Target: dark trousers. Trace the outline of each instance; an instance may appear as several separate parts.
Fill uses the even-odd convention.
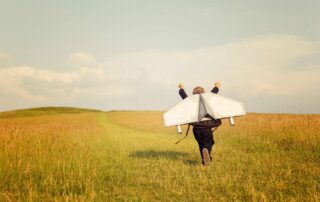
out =
[[[200,128],[194,127],[193,130],[194,136],[197,142],[198,142],[200,153],[203,160],[203,158],[202,149],[207,148],[209,152],[209,153],[211,157],[211,151],[214,144],[214,141],[212,129],[208,128]]]

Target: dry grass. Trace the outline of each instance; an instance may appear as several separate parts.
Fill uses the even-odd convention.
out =
[[[10,201],[39,199],[43,200],[50,199],[57,199],[61,197],[69,197],[69,194],[76,193],[86,193],[93,186],[90,181],[95,175],[91,172],[95,165],[87,165],[86,160],[94,161],[98,159],[93,159],[92,150],[93,146],[91,138],[96,138],[100,129],[96,119],[96,114],[83,114],[79,115],[66,115],[42,116],[30,118],[22,118],[0,119],[0,191],[1,189],[0,201]]]
[[[133,112],[111,112],[107,113],[82,111],[70,114],[65,109],[56,114],[54,109],[45,112],[53,115],[47,116],[39,112],[25,112],[16,119],[14,115],[0,119],[0,201],[167,201],[231,201],[235,200],[266,201],[318,201],[320,197],[320,115],[298,115],[250,114],[243,118],[236,119],[236,127],[229,127],[226,122],[215,132],[214,163],[209,167],[201,167],[197,145],[192,135],[178,145],[173,144],[182,136],[176,134],[175,128],[162,128],[162,112],[137,111]]]
[[[231,200],[265,200],[274,201],[289,200],[298,201],[302,200],[315,201],[319,199],[320,181],[320,115],[261,114],[251,113],[244,117],[236,118],[236,127],[230,127],[227,120],[215,133],[216,144],[214,148],[214,165],[204,171],[202,167],[195,166],[190,171],[193,175],[188,182],[192,189],[181,193],[188,195],[192,193],[197,194],[196,187],[202,189],[200,193],[205,195],[204,199],[215,200]],[[162,128],[162,112],[123,112],[114,112],[109,115],[112,122],[120,126],[145,133],[159,134],[158,140],[154,140],[161,144],[163,137],[172,136],[171,141],[162,146],[174,151],[179,151],[193,155],[186,158],[182,155],[183,161],[198,165],[199,159],[195,140],[192,136],[178,145],[172,144],[182,136],[176,135],[176,128]],[[193,196],[197,201],[202,199]]]

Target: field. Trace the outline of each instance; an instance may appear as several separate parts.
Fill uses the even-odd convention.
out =
[[[213,163],[209,166],[201,166],[197,144],[191,132],[188,138],[176,145],[176,141],[184,136],[176,133],[176,128],[164,128],[162,122],[162,112],[154,111],[126,111],[104,112],[92,110],[65,108],[42,108],[37,109],[0,113],[0,201],[320,201],[320,115],[252,114],[236,119],[236,126],[231,128],[226,121],[215,133],[215,145],[213,151]]]

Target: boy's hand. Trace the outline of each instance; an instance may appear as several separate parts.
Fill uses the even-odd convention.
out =
[[[179,83],[178,87],[181,89],[183,89],[184,85],[183,87],[183,83]]]
[[[215,87],[220,88],[221,87],[221,83],[220,82],[216,82],[215,85]]]

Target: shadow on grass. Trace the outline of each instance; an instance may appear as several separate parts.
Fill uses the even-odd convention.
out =
[[[196,166],[200,165],[200,162],[195,160],[184,160],[183,162],[188,165]]]
[[[138,150],[140,151],[136,151],[129,154],[129,157],[136,158],[145,158],[154,159],[165,158],[171,160],[180,160],[184,163],[188,165],[199,165],[199,162],[195,160],[188,159],[187,158],[191,155],[185,152],[173,151],[166,151],[148,150]]]
[[[189,156],[189,154],[184,152],[172,151],[165,151],[147,150],[141,150],[133,152],[129,155],[130,157],[141,158],[165,158],[173,160],[180,160],[184,157]]]

